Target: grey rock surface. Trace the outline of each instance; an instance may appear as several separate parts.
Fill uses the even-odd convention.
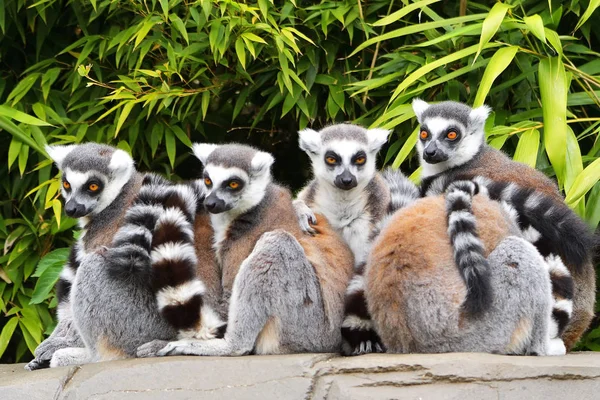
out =
[[[11,365],[0,365],[0,400],[67,399],[71,400],[90,399],[100,400],[119,399],[133,400],[142,399],[334,399],[519,399],[589,399],[600,398],[600,353],[574,353],[561,357],[516,357],[469,353],[464,354],[396,355],[381,354],[347,358],[329,354],[307,354],[276,356],[253,356],[224,358],[206,357],[173,357],[149,359],[134,359],[28,372],[23,369],[23,364]]]

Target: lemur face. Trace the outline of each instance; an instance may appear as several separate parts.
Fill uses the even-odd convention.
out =
[[[125,151],[108,146],[92,143],[79,145],[59,146],[47,146],[46,150],[57,166],[62,171],[61,186],[62,195],[65,200],[65,212],[69,217],[79,218],[99,213],[115,200],[124,185],[131,177],[135,170],[133,160]]]
[[[417,149],[421,157],[421,162],[432,165],[443,164],[443,169],[462,164],[474,156],[482,146],[485,138],[484,125],[490,110],[486,105],[475,109],[461,103],[449,101],[431,105],[416,98],[413,102],[413,108],[420,124],[419,138],[417,144]]]
[[[430,118],[426,118],[420,127],[419,139],[420,147],[422,147],[422,156],[424,161],[431,164],[435,164],[446,161],[453,156],[456,151],[460,148],[461,141],[465,136],[467,129],[463,124],[456,120],[452,119],[448,120],[440,117],[434,117]]]
[[[232,144],[228,145],[195,144],[193,148],[194,153],[204,165],[204,169],[202,178],[206,189],[205,206],[210,213],[217,214],[228,212],[235,214],[241,214],[258,204],[264,196],[267,186],[271,181],[270,167],[274,161],[273,157],[268,153],[259,151],[249,146]]]
[[[347,191],[358,187],[362,189],[368,184],[375,175],[376,167],[376,155],[381,146],[386,142],[389,131],[381,129],[374,129],[368,130],[359,126],[348,124],[337,124],[323,129],[319,132],[309,129],[299,132],[299,143],[301,148],[310,156],[315,177],[322,181],[327,182],[338,189]]]

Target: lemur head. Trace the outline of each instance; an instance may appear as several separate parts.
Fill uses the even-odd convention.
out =
[[[484,127],[485,122],[490,112],[490,108],[485,105],[474,109],[462,103],[447,101],[435,104],[429,104],[419,99],[415,99],[412,104],[414,110],[420,126],[419,138],[417,146],[423,171],[425,176],[441,172],[449,168],[463,164],[473,158],[480,150],[485,140]]]
[[[390,132],[383,129],[366,129],[357,125],[347,124],[337,124],[325,128],[318,132],[311,129],[306,129],[299,132],[299,147],[308,154],[311,159],[314,174],[316,179],[326,182],[342,190],[350,190],[358,187],[362,189],[371,181],[376,171],[376,155],[380,148],[385,143]]]
[[[265,195],[266,189],[271,180],[270,168],[274,161],[272,155],[249,146],[237,144],[216,145],[212,144],[194,144],[193,151],[196,156],[204,165],[203,177],[206,193],[204,204],[207,210],[211,213],[216,214],[228,212],[238,215],[250,209],[260,203]]]
[[[46,151],[62,173],[62,195],[65,200],[64,210],[68,216],[78,218],[98,214],[114,201],[123,187],[130,179],[135,171],[133,159],[124,151],[110,146],[93,143],[85,143],[87,144],[59,146],[61,145],[46,146]]]

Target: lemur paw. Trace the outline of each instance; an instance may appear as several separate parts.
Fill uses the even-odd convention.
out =
[[[35,370],[49,368],[50,366],[50,359],[40,359],[36,358],[32,360],[29,363],[24,366],[24,369],[28,371],[33,371]]]
[[[558,356],[565,355],[566,353],[566,348],[562,339],[560,338],[553,338],[555,339],[550,339],[550,342],[548,348],[548,353],[546,353],[550,356]]]
[[[383,353],[386,351],[384,345],[379,336],[374,329],[370,328],[366,329],[342,328],[342,337],[343,341],[342,346],[342,354],[346,356],[353,356],[372,353]]]
[[[317,232],[310,226],[317,223],[316,217],[312,210],[306,205],[304,201],[300,200],[296,200],[292,203],[296,212],[300,226],[303,231],[313,235]]]
[[[136,349],[136,357],[141,358],[157,357],[160,350],[166,347],[169,343],[168,341],[164,340],[157,339],[146,343],[140,346]]]
[[[78,346],[82,343],[76,339],[78,338],[58,337],[50,337],[41,343],[35,350],[35,358],[27,364],[24,368],[29,371],[46,368],[50,368],[50,362],[55,352],[61,349]]]

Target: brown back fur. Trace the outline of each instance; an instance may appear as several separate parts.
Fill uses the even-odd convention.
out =
[[[320,281],[323,299],[327,315],[333,320],[331,313],[341,314],[345,289],[351,276],[354,262],[351,251],[340,236],[330,227],[325,217],[319,218],[316,228],[317,233],[314,237],[301,231],[292,202],[291,193],[285,188],[272,184],[260,207],[260,213],[252,220],[252,224],[240,237],[232,235],[229,231],[222,244],[220,252],[223,290],[226,296],[230,294],[234,280],[241,264],[250,254],[259,238],[265,233],[277,229],[282,229],[290,233],[297,239],[304,249],[308,259],[312,264]]]
[[[386,346],[397,351],[409,352],[415,350],[407,318],[407,299],[403,295],[407,287],[414,285],[429,286],[446,305],[441,308],[457,310],[449,316],[449,325],[459,326],[462,319],[460,307],[466,297],[466,288],[455,264],[453,253],[447,233],[447,215],[444,198],[440,196],[425,198],[396,213],[374,244],[368,263],[366,274],[366,294],[370,312],[378,332]],[[489,254],[501,240],[510,234],[511,228],[505,219],[500,205],[482,196],[475,196],[473,200],[473,210],[477,219],[478,233],[485,247],[485,257]],[[420,299],[410,299],[413,304]]]

